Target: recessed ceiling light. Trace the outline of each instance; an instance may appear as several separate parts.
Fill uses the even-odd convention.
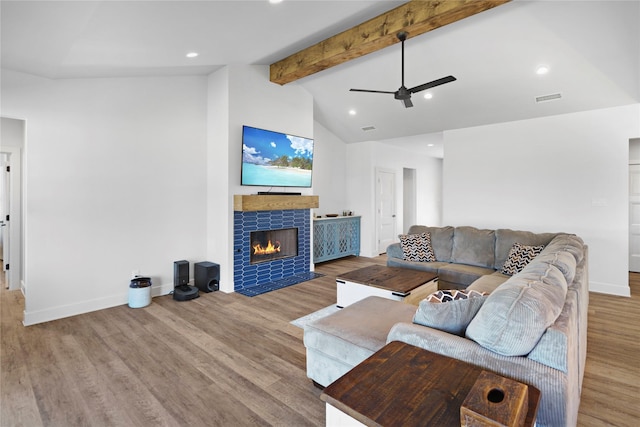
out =
[[[356,111],[354,109],[350,109],[352,110],[349,110],[349,115],[356,115]]]
[[[547,74],[549,71],[549,67],[545,65],[539,65],[536,70],[536,74],[541,75]]]
[[[194,58],[198,56],[199,54],[196,52],[190,52],[186,54],[186,57],[189,58]]]
[[[269,0],[269,3],[273,4],[277,4],[282,2],[282,0]]]
[[[431,143],[426,145],[429,147],[433,147],[435,145]]]
[[[430,93],[428,92],[424,94],[424,98],[427,99],[432,99],[433,95]]]

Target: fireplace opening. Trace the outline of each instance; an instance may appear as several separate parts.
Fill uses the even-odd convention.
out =
[[[288,229],[266,230],[252,231],[250,234],[250,264],[254,264],[271,261],[279,259],[294,257],[298,256],[298,228],[286,228]]]

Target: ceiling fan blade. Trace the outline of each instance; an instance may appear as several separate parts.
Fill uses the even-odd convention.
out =
[[[452,76],[447,76],[415,87],[409,89],[409,92],[414,93],[415,93],[428,89],[444,84],[452,82],[456,80],[456,78]]]
[[[407,99],[402,100],[404,104],[405,108],[413,107],[413,103],[412,103],[411,99],[407,98]]]
[[[370,90],[360,89],[350,89],[350,91],[361,92],[379,93],[390,94],[395,94],[395,92],[387,91]]]

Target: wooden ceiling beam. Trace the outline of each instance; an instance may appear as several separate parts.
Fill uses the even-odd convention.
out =
[[[398,42],[396,35],[400,30],[406,31],[409,38],[416,36],[506,3],[512,0],[413,0],[383,14],[318,43],[270,65],[270,81],[282,85],[384,48]]]

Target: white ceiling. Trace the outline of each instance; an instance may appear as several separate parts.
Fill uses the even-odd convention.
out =
[[[301,85],[314,96],[315,119],[347,143],[372,140],[382,140],[441,156],[441,138],[430,134],[452,129],[636,103],[640,101],[640,0],[614,1],[610,0],[515,1],[408,40],[405,44],[405,86],[411,87],[452,74],[459,80],[433,89],[430,101],[415,93],[412,98],[415,107],[407,109],[391,95],[349,92],[350,87],[394,91],[400,86],[400,44],[290,83]],[[207,74],[227,64],[269,64],[397,6],[404,1],[285,0],[274,6],[265,0],[237,1],[1,1],[1,67],[55,79],[67,78]],[[537,104],[534,97],[561,92],[563,99]],[[547,64],[551,70],[545,77],[534,74],[538,64]],[[190,60],[184,56],[191,51],[200,52],[198,57]],[[375,126],[375,130],[363,132],[365,126]],[[358,112],[353,117],[347,113],[351,108]]]

